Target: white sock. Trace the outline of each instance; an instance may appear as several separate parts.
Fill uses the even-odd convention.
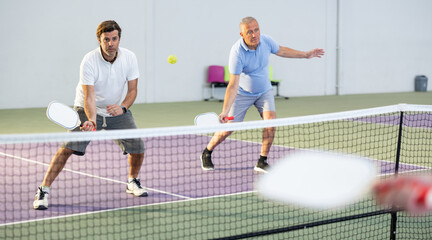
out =
[[[128,182],[132,182],[134,178],[130,178],[129,176],[128,181]],[[140,179],[138,177],[135,179]]]
[[[49,194],[50,188],[51,187],[43,186],[39,186],[43,189],[41,190]]]

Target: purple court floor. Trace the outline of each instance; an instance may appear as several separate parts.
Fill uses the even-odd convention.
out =
[[[135,197],[125,192],[128,173],[128,163],[127,158],[112,141],[103,141],[99,144],[92,142],[83,157],[73,156],[51,187],[49,198],[49,209],[44,211],[33,210],[32,203],[37,187],[41,183],[51,158],[58,149],[58,143],[39,146],[33,144],[0,146],[0,181],[4,187],[4,194],[0,194],[0,225],[92,212],[162,203],[252,191],[254,179],[259,175],[252,170],[260,153],[261,144],[243,141],[227,140],[221,144],[213,154],[213,161],[215,165],[215,171],[202,171],[199,157],[210,137],[206,136],[185,135],[181,136],[145,139],[146,153],[144,162],[140,175],[142,185],[149,189],[149,197]],[[270,164],[294,149],[280,146],[273,146],[269,158]],[[379,161],[383,173],[391,173],[394,169],[394,163]],[[417,166],[401,164],[400,171],[411,171],[421,168]]]

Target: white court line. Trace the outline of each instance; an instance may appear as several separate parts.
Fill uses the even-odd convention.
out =
[[[86,212],[82,213],[59,216],[47,218],[35,219],[24,221],[15,222],[0,224],[0,227],[5,226],[26,223],[36,222],[48,220],[60,219],[70,217],[80,216],[114,211],[130,209],[136,208],[156,206],[161,205],[166,205],[174,203],[180,203],[192,201],[196,201],[208,199],[218,198],[230,196],[240,195],[254,193],[258,191],[248,191],[236,193],[227,194],[195,198],[188,197],[150,188],[146,188],[152,191],[174,196],[185,199],[183,200],[178,200],[156,203],[139,205],[120,208],[116,208],[97,211]],[[65,168],[63,170],[70,172],[86,176],[104,180],[117,183],[126,184],[125,182],[84,173]],[[46,166],[49,166],[49,164],[43,163],[37,161],[16,156],[0,152],[0,155],[6,156],[22,160],[28,162]],[[420,169],[409,171],[400,172],[400,174],[405,173],[423,171],[432,169],[427,167],[412,164],[408,164],[402,163],[402,164],[411,166],[420,167],[424,169]],[[311,151],[311,149],[303,149],[294,147],[279,145],[273,145],[273,146],[295,150]],[[248,140],[244,140],[232,138],[228,138],[227,140],[236,141],[240,141],[248,143],[256,144],[260,144],[259,142],[255,142]],[[395,173],[388,173],[386,174],[381,174],[377,175],[378,177],[392,175]],[[387,160],[382,160],[374,159],[370,158],[371,160],[395,163]]]
[[[116,183],[124,184],[128,184],[125,182],[99,176],[85,173],[83,172],[73,170],[71,169],[65,168],[61,171],[65,171],[85,176],[98,179]],[[13,155],[1,152],[0,151],[0,156],[4,156],[13,158],[17,159],[31,163],[45,166],[49,167],[49,164],[43,163],[33,160]],[[160,190],[152,188],[146,187],[144,186],[147,190],[160,193],[177,197],[185,199],[192,199],[192,198],[185,196]]]
[[[43,221],[46,221],[70,217],[74,217],[95,214],[109,212],[118,211],[137,208],[144,208],[154,206],[166,205],[170,204],[181,203],[196,201],[217,198],[221,198],[231,196],[242,195],[246,194],[257,193],[257,190],[248,191],[236,193],[226,194],[197,198],[193,198],[182,200],[177,200],[158,203],[146,204],[141,205],[131,206],[121,208],[117,208],[95,211],[87,212],[75,214],[66,215],[47,218],[36,219],[24,221],[15,222],[0,224],[0,227],[5,226],[28,223]],[[428,170],[431,168],[426,169],[421,169],[403,172],[404,173],[414,172],[418,172]],[[389,174],[384,174],[376,175],[379,177],[390,175],[394,175],[394,173],[387,173]]]
[[[430,168],[422,168],[424,169],[419,169],[407,171],[399,172],[398,175],[407,174],[405,173],[409,173],[424,172],[429,171],[432,169]],[[395,175],[394,171],[393,173],[385,173],[377,175],[379,177],[388,176]]]
[[[198,198],[192,198],[181,200],[177,200],[158,203],[147,204],[117,208],[95,211],[73,214],[59,216],[46,218],[35,219],[23,221],[0,224],[0,227],[13,225],[18,224],[30,223],[35,222],[46,221],[65,218],[72,217],[82,216],[101,213],[118,211],[137,208],[151,207],[152,206],[166,205],[174,203],[182,203],[196,201],[209,199],[216,198],[221,198],[229,196],[241,195],[246,194],[255,193],[258,191],[248,191],[244,192],[218,195]]]
[[[254,190],[252,191],[248,191],[236,193],[226,194],[196,198],[192,198],[181,200],[177,200],[157,203],[147,204],[117,208],[103,210],[86,212],[82,213],[72,214],[53,217],[37,219],[15,222],[0,224],[0,227],[13,225],[18,224],[31,223],[35,222],[46,221],[71,217],[75,217],[101,213],[118,211],[137,208],[144,208],[154,206],[166,205],[176,203],[182,203],[203,200],[217,198],[221,198],[229,196],[243,195],[245,194],[258,193]],[[402,173],[410,172],[414,172],[426,170],[431,170],[429,169],[418,169],[420,170],[407,171]],[[379,177],[389,175],[393,175],[394,173],[388,174],[382,174],[378,175]],[[2,154],[0,151],[0,155]]]

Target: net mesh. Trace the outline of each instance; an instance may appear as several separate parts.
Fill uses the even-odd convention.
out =
[[[259,175],[253,169],[260,155],[263,128],[276,127],[275,139],[268,158],[271,165],[284,155],[304,149],[313,149],[335,151],[365,156],[375,160],[381,168],[380,177],[386,178],[394,174],[397,168],[400,174],[422,174],[430,172],[432,149],[432,106],[406,105],[395,105],[386,107],[312,116],[201,127],[195,126],[79,133],[0,135],[0,181],[5,188],[0,197],[0,239],[31,238],[42,235],[44,239],[88,238],[95,239],[120,239],[133,238],[156,239],[237,239],[250,237],[264,239],[390,239],[391,211],[377,206],[372,195],[338,210],[324,211],[300,208],[268,201],[258,196],[253,187],[254,182]],[[43,211],[33,210],[33,199],[52,158],[63,141],[74,141],[92,140],[84,156],[72,156],[51,187],[48,210]],[[146,145],[145,158],[140,172],[141,184],[148,189],[149,197],[136,197],[125,192],[129,170],[128,159],[112,139],[141,137]],[[423,239],[432,237],[430,226],[432,219],[430,215],[415,217],[397,212],[397,229],[398,239]],[[234,131],[232,135],[215,149],[212,155],[215,171],[202,171],[200,156],[215,131]],[[400,162],[396,168],[397,157]]]

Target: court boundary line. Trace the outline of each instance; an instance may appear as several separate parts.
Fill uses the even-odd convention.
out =
[[[170,201],[155,203],[138,205],[125,207],[108,209],[81,213],[65,215],[52,217],[35,219],[23,221],[13,222],[1,224],[0,223],[0,227],[8,226],[18,224],[23,224],[44,221],[48,221],[52,220],[65,218],[70,217],[76,217],[88,215],[92,214],[96,214],[108,212],[118,211],[136,208],[143,208],[161,205],[165,205],[175,203],[180,203],[196,201],[215,198],[220,198],[230,196],[240,195],[254,193],[258,192],[256,191],[246,191],[244,192],[226,194],[211,196],[202,197],[198,198],[194,198],[179,200]]]
[[[183,199],[181,200],[177,200],[162,202],[124,207],[120,208],[116,208],[73,214],[59,216],[46,218],[35,219],[23,221],[0,224],[0,227],[11,225],[24,223],[28,223],[40,221],[59,219],[63,218],[80,216],[84,215],[95,214],[106,212],[129,209],[134,208],[149,207],[153,206],[171,204],[179,203],[191,201],[201,200],[224,197],[254,193],[256,193],[256,190],[250,191],[246,191],[234,193],[218,195],[195,198],[189,197],[184,196],[155,189],[146,187],[146,189],[164,194],[170,195],[176,197]],[[77,171],[72,169],[64,168],[65,171],[82,175],[89,177],[108,181],[116,183],[127,184],[127,183],[120,181]],[[31,163],[45,166],[49,166],[49,164],[26,158],[9,154],[0,151],[0,156],[4,156],[18,159],[27,162]],[[408,173],[426,171],[431,170],[432,168],[417,165],[413,164],[408,164],[402,163],[405,165],[421,168],[419,169],[401,172],[404,173]],[[294,150],[309,151],[316,151],[318,150],[289,147],[291,146],[273,145],[275,146]],[[231,141],[240,141],[255,144],[259,144],[259,143],[246,140],[235,139],[231,139]],[[377,177],[379,177],[395,175],[395,173],[386,173],[382,174],[378,174]],[[388,160],[382,160],[371,158],[371,160],[384,162],[395,163]]]
[[[23,224],[42,221],[47,221],[71,217],[76,217],[88,215],[93,214],[98,214],[108,212],[118,211],[136,208],[145,208],[155,206],[173,204],[182,203],[186,202],[197,201],[215,198],[219,198],[246,194],[257,193],[257,190],[247,191],[236,193],[226,194],[196,198],[169,201],[156,203],[136,205],[137,206],[131,206],[119,208],[108,209],[81,213],[65,215],[53,217],[36,219],[29,220],[23,221],[0,224],[0,227],[8,226],[18,224]],[[385,176],[394,175],[394,172],[389,174],[380,174],[376,177],[381,177]],[[412,172],[423,171],[424,169],[416,170],[402,172],[404,173],[408,173]]]
[[[11,226],[11,225],[31,223],[35,222],[46,221],[71,217],[76,217],[88,215],[93,214],[98,214],[108,212],[118,211],[136,208],[145,208],[155,206],[173,204],[195,201],[218,198],[256,193],[256,189],[251,191],[246,191],[234,193],[210,196],[195,198],[185,197],[181,200],[177,200],[162,202],[148,204],[144,204],[132,206],[117,208],[108,209],[95,211],[91,211],[82,213],[73,214],[44,218],[36,219],[0,224],[0,227]],[[117,180],[105,178],[103,177],[93,176],[90,174],[84,173],[69,169],[64,168],[64,170],[75,173],[91,177],[109,181],[117,183],[128,184]],[[33,160],[0,152],[0,155],[19,159],[28,162],[46,166],[49,166],[49,164],[43,163]],[[423,165],[423,169],[419,169],[401,172],[403,173],[407,173],[424,171],[431,170],[432,168],[424,167]],[[380,177],[394,175],[395,173],[378,174],[377,177]],[[281,147],[302,150],[311,150],[309,149],[302,149],[283,146],[275,145]],[[390,162],[392,161],[385,160],[371,159],[375,161]],[[419,167],[419,166],[411,164],[406,164],[412,166]],[[250,141],[240,140],[241,141],[249,142]],[[165,194],[164,192],[158,192]],[[173,196],[177,194],[171,195]]]
[[[81,213],[65,215],[53,217],[36,219],[0,224],[0,227],[8,226],[18,224],[23,224],[43,221],[47,221],[71,217],[76,217],[94,214],[98,214],[108,212],[118,211],[136,208],[145,208],[155,206],[173,204],[197,201],[209,199],[226,197],[246,194],[257,193],[257,190],[251,191],[246,191],[235,193],[218,195],[202,197],[198,198],[193,198],[180,200],[176,200],[149,204],[144,204],[119,208],[108,209]],[[420,171],[424,171],[425,169],[419,169],[417,170],[413,170],[404,172],[402,173],[407,173]],[[380,174],[376,177],[381,177],[385,176],[394,175],[394,172],[389,174]],[[429,170],[432,168],[425,168]],[[380,159],[376,161],[381,161]]]
[[[85,176],[87,177],[94,178],[107,181],[110,182],[123,184],[127,185],[127,183],[122,181],[117,180],[99,176],[86,173],[74,170],[67,168],[63,168],[62,172],[63,171]],[[13,158],[24,161],[30,163],[41,165],[50,167],[49,166],[49,164],[26,158],[9,154],[2,152],[0,152],[0,156],[4,156]],[[168,192],[161,190],[156,189],[143,186],[147,189],[147,190],[164,194],[168,195],[185,199],[191,199],[191,197],[189,197],[181,195],[174,193]]]
[[[157,192],[175,197],[181,198],[183,200],[174,200],[170,201],[146,204],[116,208],[72,214],[52,217],[36,219],[0,224],[0,227],[8,226],[18,224],[22,224],[49,220],[60,219],[70,217],[75,217],[114,211],[138,208],[143,208],[161,205],[174,204],[193,201],[218,198],[231,196],[248,194],[257,192],[256,190],[225,194],[202,197],[197,198],[189,197],[152,188],[144,187],[150,191]],[[90,174],[66,168],[62,170],[69,172],[89,177],[116,183],[127,184],[126,182]],[[2,152],[0,152],[0,156],[10,157],[30,163],[41,165],[48,167],[50,164],[45,163],[30,159]],[[418,172],[431,170],[432,168],[413,164],[403,163],[401,164],[421,168],[419,169],[401,172],[404,173]],[[274,146],[293,150],[308,151],[326,151],[328,150],[312,149],[307,149],[275,144]],[[260,145],[263,143],[233,138],[227,138],[227,140],[236,141]],[[395,173],[387,173],[383,174],[378,174],[377,177],[379,177],[395,175]],[[389,160],[380,160],[373,158],[368,158],[374,161],[376,161],[395,163]],[[211,138],[208,134],[196,134],[204,137]],[[349,153],[341,153],[345,155]],[[351,154],[357,156],[361,155]],[[363,123],[369,123],[368,121]]]
[[[426,171],[430,171],[432,168],[426,168],[422,169],[418,169],[406,171],[400,172],[397,174],[406,174],[420,172]],[[385,174],[380,174],[376,176],[378,177],[382,177],[386,176],[397,175],[394,173],[383,173]]]

